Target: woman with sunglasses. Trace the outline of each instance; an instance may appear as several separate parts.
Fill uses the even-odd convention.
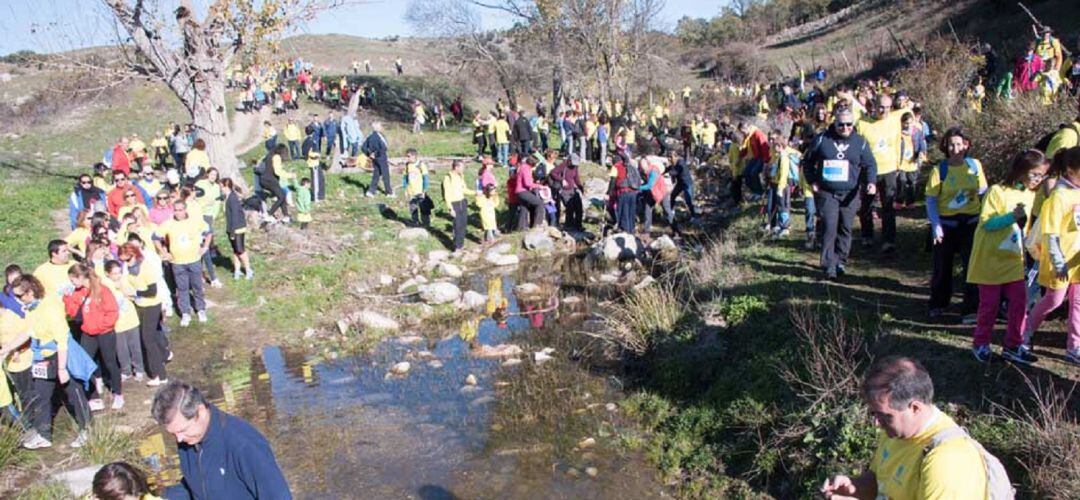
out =
[[[990,188],[982,205],[970,260],[967,281],[978,286],[979,304],[972,353],[979,362],[989,362],[991,335],[1002,297],[1008,302],[1007,326],[1002,355],[1007,360],[1027,364],[1034,362],[1036,358],[1023,347],[1023,329],[1026,313],[1025,261],[1023,237],[1031,227],[1033,202],[1037,191],[1045,178],[1050,165],[1042,152],[1033,149],[1017,154],[1008,173],[1002,182]]]
[[[86,174],[81,174],[73,190],[68,199],[68,212],[70,227],[73,231],[77,227],[79,213],[85,212],[106,211],[106,192],[102,189],[96,186],[90,175]]]
[[[967,155],[972,143],[958,126],[946,131],[940,144],[940,150],[948,156],[928,176],[925,191],[927,213],[931,225],[933,248],[933,266],[929,307],[929,315],[933,318],[939,317],[949,305],[953,289],[953,263],[956,256],[961,259],[964,279],[961,312],[963,324],[975,324],[978,299],[978,289],[966,280],[969,270],[969,261],[975,232],[978,225],[981,208],[981,198],[989,188],[980,162]]]
[[[173,218],[173,207],[171,201],[172,190],[163,187],[155,196],[155,202],[149,211],[149,220],[154,226],[159,225]]]

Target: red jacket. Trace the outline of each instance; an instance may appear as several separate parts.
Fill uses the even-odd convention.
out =
[[[107,289],[104,285],[100,285],[98,297],[96,301],[89,300],[89,287],[77,288],[72,294],[64,296],[65,311],[68,317],[73,318],[78,317],[81,309],[81,329],[83,333],[93,336],[113,332],[118,317],[119,311],[117,303],[111,291]]]
[[[771,150],[769,146],[768,139],[764,132],[756,128],[751,134],[749,142],[751,156],[755,159],[760,160],[766,164],[769,163],[771,156]]]
[[[527,191],[529,191],[535,187],[533,176],[532,167],[526,162],[520,162],[516,171],[516,180],[514,192],[515,195]]]
[[[115,187],[107,194],[106,204],[108,212],[112,217],[117,217],[119,209],[124,205],[124,196],[127,191],[134,191],[144,205],[150,201],[143,197],[142,191],[129,182],[125,188]]]
[[[122,172],[126,175],[130,175],[130,162],[127,153],[121,144],[116,144],[113,149],[112,155],[111,166],[111,170]]]

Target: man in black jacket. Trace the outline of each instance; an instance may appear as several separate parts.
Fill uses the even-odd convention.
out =
[[[860,203],[859,190],[863,188],[870,197],[876,193],[877,167],[871,151],[864,138],[854,132],[855,119],[851,109],[843,108],[836,112],[833,123],[829,130],[814,139],[803,161],[805,175],[814,192],[815,202],[823,226],[821,264],[827,279],[832,280],[843,274],[850,248],[852,224]]]
[[[373,131],[367,138],[361,148],[362,152],[371,159],[373,168],[372,175],[372,179],[368,189],[364,195],[368,197],[374,197],[377,184],[381,178],[383,182],[385,194],[392,198],[394,195],[391,185],[387,152],[388,150],[388,145],[385,138],[382,133],[382,126],[381,122],[373,122],[371,126]]]
[[[513,124],[512,132],[515,138],[518,142],[518,147],[519,155],[523,156],[532,154],[531,142],[532,136],[532,131],[529,120],[519,107],[518,117]]]

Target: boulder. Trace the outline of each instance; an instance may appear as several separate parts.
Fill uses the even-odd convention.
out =
[[[605,196],[607,191],[608,185],[607,179],[594,178],[590,178],[585,181],[584,186],[586,194],[590,197]]]
[[[678,245],[667,235],[663,235],[649,244],[649,249],[655,253],[660,258],[664,260],[677,260],[679,253]]]
[[[426,284],[429,281],[424,277],[418,275],[407,280],[398,286],[397,291],[399,293],[404,293],[412,291],[422,285]]]
[[[390,286],[393,282],[393,277],[387,274],[381,274],[378,278],[379,284],[382,286]]]
[[[505,242],[493,246],[488,249],[488,253],[504,254],[510,252],[512,248],[511,244]]]
[[[398,233],[398,238],[404,240],[410,240],[425,239],[431,236],[425,228],[417,227],[409,228],[404,229]]]
[[[500,344],[496,346],[492,346],[484,344],[474,351],[473,352],[474,356],[482,358],[497,358],[516,357],[522,355],[523,351],[519,346],[512,344]]]
[[[523,237],[523,247],[527,250],[538,252],[550,252],[554,250],[555,246],[555,242],[545,229],[537,229],[525,233]]]
[[[464,309],[476,309],[485,306],[487,301],[487,296],[471,290],[468,290],[463,293],[460,301]]]
[[[514,294],[519,297],[533,296],[538,295],[542,292],[542,288],[540,286],[533,283],[522,283],[514,287]]]
[[[485,261],[494,266],[511,266],[519,264],[520,260],[518,256],[513,254],[508,254],[494,253],[490,251],[485,254]]]
[[[476,376],[472,374],[469,374],[465,379],[464,384],[470,386],[474,386],[478,384],[478,380]]]
[[[397,375],[403,375],[407,373],[411,368],[411,364],[406,361],[402,361],[391,366],[389,373]]]
[[[399,330],[400,326],[397,321],[378,312],[370,310],[361,310],[351,315],[352,323],[367,329]]]
[[[606,262],[617,262],[634,260],[639,254],[640,250],[640,241],[636,236],[626,233],[616,233],[605,238],[592,247],[592,252],[594,256]]]
[[[439,275],[452,278],[459,278],[463,276],[463,270],[458,266],[448,262],[439,262],[435,267],[435,268]]]
[[[449,303],[457,301],[461,296],[461,291],[457,286],[451,283],[438,282],[419,286],[418,289],[422,301],[428,304],[436,305]]]
[[[446,260],[450,257],[450,252],[446,250],[433,250],[428,253],[428,260],[432,262],[440,262]]]

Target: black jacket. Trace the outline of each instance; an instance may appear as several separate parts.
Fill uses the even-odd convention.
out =
[[[372,158],[373,162],[377,165],[383,167],[388,166],[387,147],[385,140],[380,132],[372,132],[366,139],[361,148],[362,152],[366,155]]]
[[[512,131],[514,138],[518,141],[531,140],[532,134],[532,130],[528,119],[523,115],[519,115],[518,119],[514,122]]]
[[[863,185],[876,182],[877,174],[877,166],[871,150],[864,138],[854,132],[847,138],[840,137],[831,126],[826,132],[813,139],[802,163],[807,181],[811,184],[818,184],[819,189],[829,193],[845,194]],[[829,172],[823,172],[826,163],[829,163]],[[843,175],[843,168],[847,168],[847,176]]]
[[[246,228],[246,220],[242,203],[239,196],[234,191],[225,198],[224,209],[226,224],[226,234],[233,234],[240,229]]]

